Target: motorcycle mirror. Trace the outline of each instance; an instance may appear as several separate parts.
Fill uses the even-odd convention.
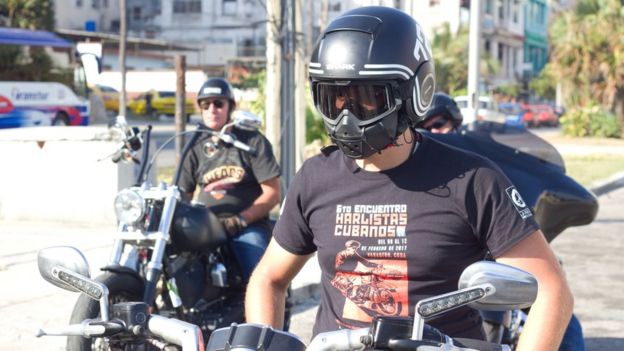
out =
[[[70,246],[56,246],[42,249],[38,253],[37,263],[40,274],[45,280],[56,286],[66,290],[77,292],[79,290],[58,279],[53,272],[55,268],[60,267],[80,275],[89,279],[90,276],[88,263],[82,252],[75,248]]]
[[[469,266],[465,269],[460,277],[458,284],[459,289],[464,289],[485,284],[489,284],[493,286],[495,293],[484,297],[480,300],[469,303],[468,305],[476,309],[488,311],[502,311],[514,309],[520,309],[528,307],[535,301],[537,294],[538,284],[533,275],[520,269],[499,263],[488,261],[480,261]]]
[[[253,131],[259,130],[262,124],[262,122],[260,118],[254,114],[248,111],[234,111],[233,116],[233,120],[234,124],[242,129]]]

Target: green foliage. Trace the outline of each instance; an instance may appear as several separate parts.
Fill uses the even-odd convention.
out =
[[[620,121],[624,121],[624,54],[624,13],[621,0],[580,0],[575,10],[563,13],[556,18],[550,27],[550,38],[552,46],[550,67],[553,81],[561,82],[564,89],[564,98],[567,106],[590,106],[592,102],[596,102],[619,117]]]
[[[506,85],[495,88],[495,93],[506,95],[504,96],[514,97],[518,96],[520,90],[520,86],[517,84],[510,84]]]
[[[591,103],[589,106],[572,109],[568,112],[560,119],[562,130],[565,135],[579,137],[587,137],[620,138],[622,133],[622,127],[619,121],[614,115],[595,103]]]
[[[2,0],[0,3],[0,16],[3,16],[7,18],[9,27],[14,27],[35,30],[53,30],[54,24],[54,14],[52,1],[48,0]]]
[[[242,80],[241,83],[237,84],[236,87],[242,89],[257,89],[257,98],[253,101],[249,103],[248,107],[249,111],[257,115],[265,122],[264,125],[266,125],[265,113],[266,101],[265,89],[266,81],[266,70],[262,70],[249,76]]]
[[[556,79],[554,78],[549,65],[547,64],[542,70],[539,75],[533,78],[529,84],[529,88],[534,91],[536,95],[546,100],[554,100],[556,96]]]
[[[316,140],[320,140],[322,144],[328,144],[330,139],[325,130],[325,129],[322,117],[318,114],[313,106],[306,104],[306,143],[311,143]]]
[[[444,23],[441,27],[436,30],[431,41],[431,45],[433,53],[436,75],[436,90],[446,92],[453,96],[463,95],[459,92],[466,89],[468,76],[468,41],[469,31],[467,27],[463,26],[458,29],[457,33],[451,32],[449,23]],[[499,65],[497,60],[491,58],[487,53],[483,52],[481,56],[480,69],[482,76],[487,77],[497,73],[500,69]]]

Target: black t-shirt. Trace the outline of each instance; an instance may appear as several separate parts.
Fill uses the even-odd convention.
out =
[[[222,143],[208,156],[204,151],[204,145],[212,140],[210,136],[201,137],[188,154],[183,165],[179,186],[183,192],[193,192],[198,185],[202,188],[197,200],[208,207],[217,214],[222,216],[237,214],[250,206],[262,193],[260,183],[280,175],[280,170],[272,151],[271,144],[261,133],[243,130],[234,127],[231,131],[238,140],[252,147],[257,151],[256,156],[231,146]]]
[[[354,161],[337,151],[327,156],[319,155],[305,162],[289,189],[273,235],[278,243],[289,252],[300,255],[316,252],[321,268],[321,301],[313,334],[344,328],[364,327],[369,324],[372,315],[413,316],[415,303],[421,299],[456,290],[459,277],[464,267],[483,259],[488,249],[495,258],[538,229],[529,209],[511,183],[493,163],[482,157],[423,137],[408,160],[399,166],[383,172],[368,172],[358,168]],[[427,322],[449,335],[459,337],[482,337],[478,313],[466,306]]]

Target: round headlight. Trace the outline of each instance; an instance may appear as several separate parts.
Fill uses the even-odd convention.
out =
[[[145,213],[145,203],[143,198],[135,191],[127,189],[124,189],[117,194],[114,204],[115,206],[115,212],[118,220],[125,224],[131,225],[142,219]]]

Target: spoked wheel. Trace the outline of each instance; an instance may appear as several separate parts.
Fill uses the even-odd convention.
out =
[[[390,315],[396,315],[400,314],[401,308],[401,304],[389,290],[383,289],[380,293],[380,303],[378,304],[382,311]]]
[[[105,273],[97,278],[98,281],[106,285],[109,291],[109,305],[112,310],[113,304],[121,302],[139,302],[143,300],[143,284],[136,278],[126,274]],[[73,310],[70,321],[71,325],[80,323],[86,319],[94,319],[100,317],[100,307],[99,302],[81,294],[76,303]],[[67,342],[67,351],[85,351],[98,350],[105,351],[105,344],[103,338],[92,338],[90,339],[79,336],[69,336]]]

